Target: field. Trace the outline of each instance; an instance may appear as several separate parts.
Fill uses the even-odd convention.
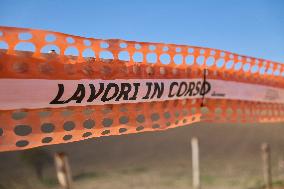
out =
[[[144,189],[186,189],[191,188],[191,161],[190,140],[191,136],[197,136],[200,142],[201,170],[201,180],[202,188],[209,189],[247,189],[259,188],[263,185],[262,166],[260,151],[261,142],[267,142],[271,145],[272,155],[273,179],[276,185],[281,185],[284,180],[284,124],[236,125],[227,124],[223,125],[193,124],[193,125],[172,129],[161,132],[149,132],[137,134],[97,138],[69,144],[49,146],[26,152],[21,151],[0,153],[0,189],[48,189],[59,188],[56,178],[54,166],[51,158],[53,153],[57,151],[65,151],[68,155],[74,178],[74,189],[89,189]],[[39,161],[45,165],[43,169],[42,181],[39,180],[35,171],[29,159],[41,157]],[[35,155],[39,152],[43,155]]]

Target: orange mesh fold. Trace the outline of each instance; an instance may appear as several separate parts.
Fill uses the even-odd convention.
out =
[[[220,123],[245,123],[280,122],[284,120],[283,113],[284,68],[282,64],[276,62],[244,56],[221,50],[183,45],[128,41],[117,39],[104,40],[75,36],[56,32],[39,30],[7,27],[0,27],[0,151],[8,151],[25,149],[44,145],[64,143],[82,140],[95,137],[162,130],[178,127],[201,121]],[[100,98],[93,96],[93,101],[89,100],[92,94],[90,84],[94,84],[95,89],[93,95],[99,94],[99,83],[104,83]],[[118,85],[118,91],[116,95],[110,90],[106,92],[109,84]],[[148,88],[152,81],[152,89],[149,98],[144,98]],[[65,87],[64,98],[59,93],[60,84]],[[50,103],[57,95],[61,96],[55,104]],[[83,87],[86,94],[82,95],[82,90],[78,87]],[[133,90],[136,82],[138,90]],[[178,93],[188,94],[181,97]],[[109,100],[112,94],[116,97]],[[107,100],[103,98],[104,93]]]

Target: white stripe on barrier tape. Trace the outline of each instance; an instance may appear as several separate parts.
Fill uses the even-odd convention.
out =
[[[241,100],[280,103],[284,103],[284,89],[261,85],[219,80],[208,79],[204,82],[202,78],[198,79],[135,79],[99,80],[101,79],[93,80],[86,79],[80,80],[55,80],[33,79],[0,79],[0,110],[20,109],[25,108],[29,109],[38,108],[53,108],[71,106],[102,105],[107,104],[132,103],[158,101],[193,98],[205,98]]]

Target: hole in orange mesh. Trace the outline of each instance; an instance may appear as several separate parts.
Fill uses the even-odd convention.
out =
[[[146,56],[146,58],[147,62],[152,63],[156,63],[157,61],[157,57],[156,53],[148,53]]]
[[[179,47],[178,46],[175,50],[177,51],[175,52],[179,52],[177,53],[181,52],[181,48]]]
[[[146,68],[146,72],[148,75],[152,75],[154,72],[153,68],[149,66]]]
[[[4,36],[3,35],[3,32],[1,30],[0,32],[0,37]]]
[[[23,32],[25,33],[20,33],[18,37],[19,37],[20,40],[28,40],[32,38],[32,34],[27,32]]]
[[[179,65],[182,64],[183,60],[183,56],[179,54],[178,54],[174,56],[174,60],[175,64]]]
[[[234,67],[234,70],[238,71],[239,70],[240,70],[242,66],[242,62],[237,62]]]
[[[236,111],[237,114],[240,115],[243,113],[242,110],[243,109],[238,108]]]
[[[127,46],[127,44],[123,42],[124,43],[121,43],[119,44],[120,48],[126,48]]]
[[[225,57],[226,53],[224,52],[220,52],[220,56],[223,57]]]
[[[119,59],[120,60],[125,61],[129,61],[130,60],[129,53],[126,51],[121,51],[121,53],[120,51],[118,55]]]
[[[123,117],[120,117],[119,122],[121,124],[125,124],[129,122],[129,118],[125,116],[121,116]]]
[[[125,104],[123,104],[122,106],[121,104],[120,111],[123,112],[127,112],[128,110]]]
[[[87,137],[91,136],[93,134],[91,132],[87,132],[83,134],[82,137],[86,138]]]
[[[105,130],[100,134],[105,135],[106,135],[110,133],[110,130]]]
[[[166,70],[165,67],[160,67],[160,73],[161,75],[165,75],[166,74]]]
[[[32,132],[32,128],[28,125],[17,125],[14,129],[15,134],[20,136],[24,136],[28,135]]]
[[[280,75],[280,70],[275,70],[277,71],[273,72],[273,75],[278,76]]]
[[[21,141],[17,141],[16,144],[17,147],[24,147],[28,145],[30,143],[26,140],[19,140]]]
[[[196,61],[198,65],[203,65],[204,63],[204,56],[198,56],[196,60]]]
[[[214,57],[211,56],[207,58],[206,61],[206,65],[209,66],[209,67],[213,65],[215,60]]]
[[[171,57],[167,54],[164,54],[160,55],[160,62],[163,64],[169,64],[171,60]]]
[[[268,110],[263,110],[259,113],[263,116],[266,116],[268,114]],[[243,113],[248,114],[249,110],[248,112],[247,110]]]
[[[113,54],[109,51],[102,51],[101,53],[100,51],[99,57],[102,59],[114,59]]]
[[[191,54],[194,52],[194,48],[188,48],[188,53],[192,53]]]
[[[3,134],[3,130],[4,129],[0,128],[0,136],[4,135]]]
[[[86,115],[90,115],[95,112],[95,110],[90,108],[86,107],[87,108],[83,110],[83,114]]]
[[[63,109],[61,113],[61,115],[67,117],[67,116],[71,116],[73,114],[73,110],[67,109]]]
[[[54,42],[56,40],[56,36],[53,34],[47,34],[45,38],[46,41],[49,42]]]
[[[230,116],[231,114],[232,116],[233,112],[232,108],[227,108],[226,110],[226,114]]]
[[[177,75],[178,73],[178,69],[177,68],[173,68],[172,71],[173,75]]]
[[[102,71],[100,72],[104,75],[110,75],[112,72],[111,68],[106,66],[103,66],[100,71]]]
[[[127,131],[127,129],[125,128],[120,128],[119,131],[119,133],[123,133]]]
[[[192,65],[194,62],[194,56],[192,55],[188,55],[187,57],[186,55],[185,61],[187,65]]]
[[[109,46],[110,45],[106,42],[101,42],[100,45],[101,48],[108,48]]]
[[[168,127],[172,124],[169,122],[167,122],[166,125]]]
[[[150,51],[154,51],[156,48],[156,46],[154,45],[149,45],[149,49]]]
[[[47,117],[51,115],[53,113],[50,111],[42,111],[38,113],[40,117]]]
[[[41,53],[45,53],[56,54],[60,54],[60,50],[58,46],[51,44],[45,46],[41,49]]]
[[[12,118],[16,120],[18,120],[22,119],[26,117],[28,113],[26,112],[13,112],[12,114]]]
[[[261,67],[259,70],[260,75],[261,74],[265,74],[266,70],[266,68],[265,67]]]
[[[86,75],[90,76],[90,75],[94,74],[94,70],[92,66],[88,64],[87,64],[83,66],[82,72]]]
[[[141,68],[139,66],[135,65],[133,67],[133,73],[136,74],[140,73],[141,72]]]
[[[221,58],[222,59],[218,59],[216,63],[217,67],[219,67],[219,68],[224,66],[225,60]]]
[[[42,143],[49,143],[54,139],[51,137],[46,137],[42,139]]]
[[[95,121],[91,119],[87,119],[89,120],[85,120],[83,124],[84,128],[89,129],[93,128],[95,125]]]
[[[179,115],[180,115],[178,111],[176,111],[174,115],[176,116],[174,117],[179,117]]]
[[[71,37],[67,37],[66,39],[67,43],[72,44],[76,41]]]
[[[243,66],[243,70],[246,72],[248,72],[250,68],[250,64],[248,63],[247,63]]]
[[[91,57],[95,57],[95,53],[91,48],[87,48],[83,51],[82,56],[87,58]]]
[[[55,127],[54,124],[50,123],[43,123],[41,126],[41,131],[44,133],[49,133],[53,132]]]
[[[143,62],[143,54],[140,52],[135,52],[132,57],[134,62]]]
[[[210,50],[210,55],[214,56],[216,53],[216,51],[214,50]]]
[[[27,63],[23,62],[15,62],[12,67],[15,72],[20,73],[24,73],[28,71],[28,67],[29,68]]]
[[[156,121],[160,119],[160,117],[158,113],[153,113],[155,114],[151,114],[151,117],[152,121]]]
[[[69,56],[67,55],[72,56],[78,56],[79,54],[79,52],[77,48],[75,47],[71,47],[73,46],[69,47],[65,50],[64,55],[66,55]]]
[[[169,112],[165,112],[164,115],[165,118],[168,119],[171,117],[170,113]]]
[[[255,65],[251,67],[251,71],[252,73],[256,73],[258,71],[259,67],[256,65]]]
[[[103,114],[107,114],[112,112],[112,108],[108,107],[104,108],[101,110]]]
[[[75,127],[75,123],[72,121],[68,121],[64,123],[63,127],[65,131],[70,131],[74,129]]]
[[[136,119],[137,122],[142,123],[145,121],[145,116],[141,114],[137,116]]]
[[[231,69],[232,68],[234,64],[233,60],[229,60],[226,64],[226,69]]]
[[[91,46],[91,41],[89,40],[84,40],[83,42],[85,46]]]
[[[109,127],[113,124],[113,120],[109,118],[104,118],[102,123],[104,127]]]
[[[204,106],[203,108],[202,106],[200,110],[202,114],[208,114],[209,113],[209,109],[208,108]]]
[[[33,43],[27,42],[22,42],[18,43],[15,47],[15,50],[22,51],[24,51],[35,52],[35,48],[36,49]]]
[[[220,115],[222,114],[222,109],[218,107],[219,108],[215,108],[215,114],[219,116]]]
[[[142,126],[138,126],[136,129],[136,131],[140,131],[144,129],[144,127]]]
[[[166,52],[167,51],[169,50],[169,47],[167,46],[165,46],[161,49]]]
[[[39,71],[43,73],[44,74],[49,74],[55,71],[54,70],[54,69],[52,65],[48,63],[41,63],[37,66],[39,67]]]
[[[159,124],[155,124],[151,126],[153,127],[151,128],[155,129],[160,128],[160,125]]]
[[[273,69],[271,68],[269,68],[266,73],[269,75],[271,75],[273,71]]]
[[[197,108],[193,107],[191,109],[191,114],[195,114],[196,113],[196,109]]]
[[[8,49],[8,44],[6,42],[2,41],[0,41],[0,49]]]
[[[63,140],[67,141],[68,140],[72,139],[72,135],[65,135],[63,138]]]
[[[135,48],[138,50],[141,49],[141,45],[139,44],[135,44]]]
[[[187,109],[183,109],[182,112],[183,115],[185,116],[189,114],[188,110]]]

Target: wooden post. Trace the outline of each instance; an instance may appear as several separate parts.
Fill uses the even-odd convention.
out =
[[[70,166],[68,162],[68,158],[66,154],[62,152],[58,153],[56,153],[54,157],[55,161],[56,170],[57,174],[57,176],[59,183],[62,187],[64,189],[71,189],[72,183],[72,176]]]
[[[265,143],[264,142],[261,146],[262,159],[263,163],[263,173],[264,179],[265,189],[272,189],[272,184],[271,167],[271,160],[270,149],[269,144]]]
[[[196,189],[200,189],[200,179],[199,162],[199,152],[198,139],[195,137],[194,136],[191,140],[192,156],[192,166],[193,182],[193,188]]]

